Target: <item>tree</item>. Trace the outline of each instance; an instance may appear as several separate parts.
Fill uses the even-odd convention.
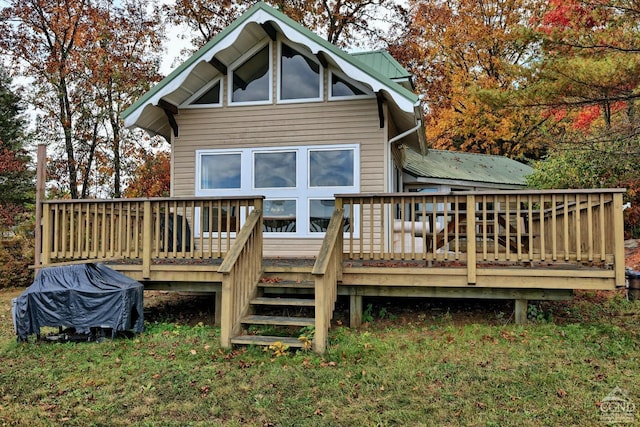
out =
[[[5,69],[0,68],[0,226],[0,231],[4,231],[20,222],[28,208],[28,203],[33,203],[34,195],[33,171],[29,167],[29,157],[24,149],[25,139],[25,121],[22,115],[23,110],[20,97],[11,89],[12,81]]]
[[[133,172],[129,180],[124,193],[126,197],[130,197],[134,198],[141,197],[169,197],[170,193],[170,171],[171,165],[169,153],[162,151],[155,153],[146,150],[143,156],[143,160]]]
[[[410,4],[411,17],[406,34],[391,47],[391,53],[416,76],[416,88],[424,95],[427,139],[438,148],[504,155],[515,158],[536,158],[544,153],[549,122],[543,108],[518,108],[518,93],[527,85],[536,59],[536,40],[527,28],[528,20],[535,16],[539,7],[535,0],[458,0],[446,2],[435,0],[420,1],[412,0]]]
[[[151,9],[148,2],[98,0],[94,2],[86,0],[13,0],[2,11],[3,20],[0,29],[3,35],[0,45],[4,52],[10,53],[34,81],[31,102],[37,110],[42,112],[38,125],[41,140],[51,141],[53,159],[51,171],[61,194],[68,193],[71,198],[86,197],[106,187],[111,179],[112,195],[120,195],[122,156],[128,149],[121,144],[131,138],[120,124],[119,113],[154,82],[159,79],[158,72],[161,26],[158,12]]]
[[[313,1],[297,0],[276,0],[267,2],[291,18],[322,35],[330,42],[339,46],[356,45],[365,43],[376,44],[382,39],[381,23],[387,25],[400,22],[405,10],[393,0],[317,0]],[[203,45],[231,23],[257,1],[221,0],[214,1],[198,0],[177,0],[174,6],[166,5],[165,10],[170,21],[177,25],[187,25],[195,34],[190,43],[197,48]]]
[[[541,48],[544,61],[537,75],[538,84],[532,87],[533,99],[556,112],[566,125],[562,136],[566,142],[589,143],[599,144],[605,141],[613,142],[621,138],[629,138],[638,136],[636,108],[640,83],[640,4],[634,0],[610,0],[597,2],[574,0],[565,1],[553,0],[544,14],[532,22],[541,38]]]

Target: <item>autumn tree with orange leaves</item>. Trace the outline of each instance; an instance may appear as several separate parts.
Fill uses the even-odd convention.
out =
[[[72,198],[95,196],[99,189],[109,188],[109,196],[120,197],[123,170],[126,166],[124,159],[130,160],[137,139],[121,126],[119,114],[154,83],[159,80],[158,69],[162,37],[162,27],[158,9],[154,12],[147,1],[29,0],[12,0],[0,13],[0,47],[33,82],[33,89],[28,100],[41,113],[37,123],[40,140],[48,142],[51,159],[49,171],[53,183],[58,185],[53,191],[56,196],[68,195]]]
[[[536,16],[540,7],[538,1],[524,0],[457,0],[445,2],[434,0],[423,1],[411,0],[411,19],[404,36],[391,46],[391,53],[416,76],[416,89],[424,96],[427,139],[434,148],[503,155],[518,159],[537,158],[545,152],[545,136],[552,124],[541,108],[520,108],[516,93],[527,85],[537,57],[535,36],[527,27],[529,20]]]

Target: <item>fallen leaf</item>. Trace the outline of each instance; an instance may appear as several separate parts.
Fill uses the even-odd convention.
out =
[[[567,395],[567,392],[563,389],[558,389],[557,392],[558,397],[563,398]]]

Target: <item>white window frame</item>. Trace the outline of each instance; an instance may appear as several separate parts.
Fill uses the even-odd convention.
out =
[[[277,54],[278,62],[277,85],[276,91],[277,93],[277,103],[282,104],[286,104],[308,102],[321,102],[324,98],[324,68],[320,62],[314,56],[310,54],[302,47],[296,44],[279,40],[278,45],[278,56]],[[285,44],[300,54],[316,63],[319,67],[319,86],[318,97],[314,98],[284,99],[281,98],[282,81],[282,45]]]
[[[327,83],[328,91],[327,89],[328,97],[328,101],[337,101],[348,100],[361,99],[374,98],[375,94],[372,90],[359,82],[357,82],[346,76],[345,74],[333,69],[330,69]],[[346,81],[350,84],[354,86],[364,92],[364,95],[337,96],[332,96],[332,85],[333,75],[335,75],[341,79]]]
[[[271,232],[265,233],[265,237],[288,237],[292,238],[319,237],[323,236],[325,232],[311,232],[309,228],[310,200],[325,199],[334,199],[334,195],[340,193],[360,193],[360,144],[343,144],[276,147],[261,147],[237,149],[204,149],[196,151],[195,186],[195,195],[198,197],[209,196],[207,197],[238,195],[264,195],[266,200],[296,200],[296,232]],[[352,186],[322,187],[310,187],[309,166],[310,151],[335,151],[337,150],[353,150],[353,167],[354,181]],[[254,154],[259,153],[286,152],[296,151],[296,187],[270,188],[254,188]],[[224,154],[240,153],[241,157],[241,189],[205,189],[201,188],[202,157],[207,155]],[[196,230],[196,236],[199,236],[199,230]],[[354,220],[358,216],[353,214]],[[356,227],[355,223],[350,227]]]
[[[222,107],[223,103],[223,96],[224,86],[222,76],[214,79],[197,91],[181,104],[179,108],[186,109],[215,108]],[[214,86],[215,86],[216,82],[220,84],[219,101],[218,103],[204,104],[191,104],[203,95]]]
[[[228,82],[227,86],[228,94],[227,98],[229,106],[260,105],[271,104],[273,100],[273,48],[269,38],[265,38],[263,41],[258,43],[251,49],[238,59],[232,63],[228,70]],[[269,67],[268,74],[268,100],[250,101],[233,101],[233,78],[235,70],[244,64],[265,47],[268,46]]]

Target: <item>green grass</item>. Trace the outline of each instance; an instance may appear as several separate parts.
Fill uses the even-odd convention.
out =
[[[628,391],[631,399],[640,407],[640,365],[638,335],[640,328],[640,303],[629,303],[615,296],[584,295],[570,303],[548,303],[536,305],[537,322],[522,326],[512,325],[501,315],[487,310],[474,319],[446,309],[435,315],[427,310],[408,316],[392,305],[385,305],[384,317],[376,306],[370,323],[358,331],[336,326],[331,332],[328,352],[322,356],[298,351],[279,357],[260,348],[229,351],[219,348],[219,330],[202,324],[191,325],[160,321],[148,322],[146,332],[131,339],[78,344],[16,343],[11,324],[8,301],[20,291],[0,291],[0,425],[67,426],[138,425],[186,426],[190,425],[321,426],[481,426],[600,425],[598,404],[616,385]]]

